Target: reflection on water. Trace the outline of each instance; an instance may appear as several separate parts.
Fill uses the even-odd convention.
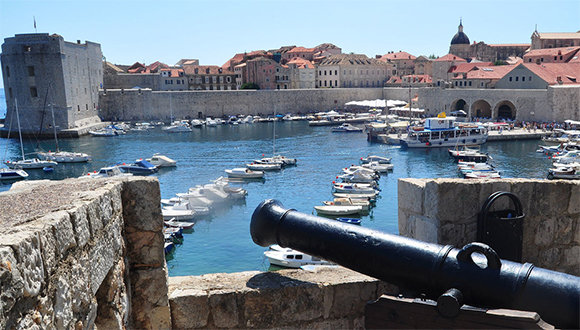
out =
[[[61,164],[52,175],[39,170],[28,170],[31,179],[62,179],[68,177],[77,177],[104,166],[152,156],[157,151],[178,161],[177,168],[160,170],[156,175],[159,179],[162,198],[169,198],[198,184],[204,184],[225,174],[224,169],[237,167],[273,152],[272,125],[276,125],[275,152],[298,159],[298,165],[275,172],[266,172],[264,181],[233,184],[249,190],[245,203],[235,204],[219,209],[210,216],[199,220],[193,233],[187,234],[168,260],[170,276],[267,269],[269,265],[261,253],[266,249],[253,244],[249,231],[249,223],[254,208],[264,199],[272,198],[280,200],[284,206],[308,214],[313,214],[313,206],[331,198],[331,183],[342,168],[358,163],[360,157],[374,154],[393,158],[394,170],[382,176],[379,183],[382,192],[370,214],[362,217],[362,226],[392,233],[398,233],[397,214],[397,179],[407,177],[422,178],[445,177],[459,177],[455,164],[445,149],[420,149],[402,150],[395,146],[368,143],[364,134],[354,133],[346,134],[332,133],[329,127],[309,127],[306,122],[272,122],[230,126],[206,127],[188,133],[167,134],[158,129],[146,132],[131,132],[124,136],[110,137],[86,137],[58,140],[62,150],[87,152],[92,155],[94,161],[84,164]],[[539,141],[521,141],[517,142],[491,142],[481,147],[482,151],[490,154],[504,177],[545,178],[549,162],[545,155],[534,153]],[[17,159],[21,153],[18,140],[0,139],[0,158]],[[54,149],[54,140],[26,140],[25,153],[33,153],[36,147],[46,150]],[[0,191],[9,189],[9,185],[2,185]]]

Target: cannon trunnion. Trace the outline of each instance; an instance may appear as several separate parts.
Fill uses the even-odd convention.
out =
[[[424,242],[310,215],[286,208],[277,200],[264,200],[253,213],[250,229],[253,241],[263,247],[276,244],[298,250],[336,263],[359,272],[425,295],[438,302],[438,309],[442,315],[452,317],[464,303],[474,306],[497,308],[509,308],[537,312],[545,321],[564,328],[578,328],[580,320],[580,277],[536,267],[529,263],[522,264],[500,259],[493,249],[482,243],[471,243],[461,249]]]

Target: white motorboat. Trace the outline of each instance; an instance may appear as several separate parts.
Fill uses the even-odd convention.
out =
[[[552,156],[552,160],[555,162],[561,163],[565,164],[575,162],[580,162],[580,150],[572,150],[565,152],[565,153],[554,156]]]
[[[485,127],[477,123],[470,123],[456,122],[454,117],[447,117],[442,112],[438,117],[432,118],[426,118],[424,126],[415,126],[409,127],[407,136],[399,140],[400,144],[404,147],[413,148],[450,147],[467,144],[476,145],[482,144],[487,141],[488,131]]]
[[[96,130],[90,130],[89,132],[92,136],[103,137],[117,136],[126,134],[125,131],[113,125],[111,125],[104,128]]]
[[[170,219],[172,220],[164,221],[164,225],[168,227],[184,229],[192,229],[195,224],[195,222],[183,222],[177,221],[174,219]]]
[[[362,211],[369,211],[369,209],[371,205],[370,201],[367,199],[342,198],[341,198],[334,198],[334,200],[332,201],[323,201],[323,204],[329,206],[360,206],[362,207]]]
[[[379,156],[377,155],[370,155],[365,158],[361,157],[361,163],[364,164],[372,162],[377,162],[380,164],[390,164],[391,162],[391,158]]]
[[[203,127],[204,123],[202,120],[198,119],[194,119],[192,120],[191,121],[191,126],[196,128],[200,128]]]
[[[5,164],[11,169],[41,169],[47,167],[53,167],[57,165],[56,161],[42,160],[35,158],[30,159],[24,159],[16,161],[6,161]]]
[[[559,165],[549,169],[548,172],[547,178],[551,180],[554,179],[580,179],[580,163],[572,163],[568,164],[556,164]]]
[[[12,169],[0,168],[0,181],[14,181],[18,180],[25,179],[28,177],[28,173],[21,169]]]
[[[240,121],[243,123],[250,124],[254,122],[254,120],[253,116],[249,115],[247,116]]]
[[[270,264],[283,267],[294,268],[299,268],[305,265],[334,265],[330,262],[295,250],[284,248],[271,246],[269,250],[264,252],[264,256],[269,260]]]
[[[60,151],[55,152],[50,151],[46,152],[37,152],[38,158],[45,160],[54,161],[58,163],[76,163],[87,162],[91,160],[91,156],[85,153],[76,152]]]
[[[358,214],[363,211],[363,207],[359,205],[324,205],[320,206],[314,206],[314,208],[319,215],[341,216],[346,215]]]
[[[285,166],[290,165],[296,165],[297,163],[297,159],[295,158],[289,158],[285,156],[280,155],[276,155],[271,158],[275,161],[281,161]]]
[[[162,210],[162,215],[164,220],[169,220],[173,219],[177,221],[190,220],[195,219],[193,218],[197,215],[195,210],[184,209],[164,208]]]
[[[265,172],[261,171],[254,171],[247,168],[232,168],[234,169],[229,169],[225,170],[225,171],[230,178],[252,179],[259,179],[263,178]]]
[[[120,168],[116,166],[112,166],[108,167],[104,167],[102,168],[98,171],[90,172],[85,176],[81,176],[81,177],[102,178],[109,177],[126,176],[130,176],[134,175],[132,173],[128,173],[122,172]]]
[[[487,162],[491,157],[486,154],[480,152],[479,146],[460,146],[453,149],[449,149],[448,152],[454,159],[458,161],[479,162]]]
[[[342,198],[361,199],[367,199],[371,201],[375,200],[378,193],[376,190],[375,192],[369,193],[345,193],[333,192],[333,196],[336,197]]]
[[[157,153],[156,153],[150,158],[146,159],[147,161],[156,166],[160,168],[163,167],[172,167],[176,166],[176,161],[164,155]]]
[[[214,127],[218,126],[218,124],[217,120],[215,120],[210,117],[208,117],[205,122],[206,127]]]
[[[188,125],[185,123],[179,123],[165,127],[162,127],[162,130],[169,133],[175,133],[192,132],[192,128]]]
[[[260,171],[270,171],[279,170],[283,167],[281,163],[249,163],[251,164],[246,164],[246,167],[251,170]]]
[[[359,170],[354,171],[354,172],[338,176],[343,182],[352,183],[368,183],[375,182],[379,178],[378,177],[374,175],[370,175],[360,170]]]
[[[233,187],[228,184],[227,179],[228,178],[220,177],[219,178],[213,181],[215,186],[220,189],[227,194],[228,194],[228,198],[234,200],[244,199],[247,195],[247,191],[244,189],[240,187]]]
[[[343,123],[343,124],[337,127],[334,127],[330,130],[333,132],[338,132],[351,133],[362,132],[363,130],[363,128],[357,127],[348,123]]]
[[[333,185],[334,192],[344,193],[367,194],[377,193],[376,185],[367,184],[361,183],[338,183]]]
[[[465,174],[465,178],[472,179],[496,179],[501,178],[499,172],[493,171],[474,171],[466,173]]]
[[[361,165],[362,167],[370,169],[380,173],[384,173],[394,169],[394,165],[390,163],[388,164],[382,164],[376,161],[371,161],[371,162],[364,164]]]

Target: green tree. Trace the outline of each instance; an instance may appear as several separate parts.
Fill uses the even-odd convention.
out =
[[[240,89],[253,89],[258,90],[260,89],[258,85],[255,83],[244,83],[241,87]]]
[[[431,54],[431,56],[430,54],[428,58],[430,59],[434,59],[438,58],[435,54]]]
[[[493,65],[495,66],[506,65],[507,65],[507,62],[500,60],[496,60],[498,61],[495,61]]]

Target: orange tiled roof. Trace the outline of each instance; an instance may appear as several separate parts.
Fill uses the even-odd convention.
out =
[[[287,52],[288,53],[308,52],[314,52],[317,50],[314,48],[296,47],[294,47],[294,48]]]
[[[524,55],[524,58],[538,56],[556,56],[561,55],[566,57],[572,55],[580,50],[580,47],[576,46],[577,47],[563,47],[557,48],[537,49],[531,50]]]
[[[387,82],[388,83],[401,83],[402,81],[403,80],[399,77],[395,76],[391,77]]]
[[[415,60],[416,58],[415,56],[409,53],[402,51],[394,53],[389,53],[382,56],[381,56],[380,60],[386,61],[387,60],[407,60],[412,59],[410,60]]]
[[[532,45],[528,44],[488,44],[488,46],[493,47],[529,47]]]
[[[577,63],[542,63],[544,64],[526,63],[521,64],[531,71],[549,84],[552,85],[558,84],[558,80],[562,80],[562,84],[580,84],[580,63],[576,62]]]
[[[416,83],[431,83],[432,81],[432,77],[429,75],[406,75],[401,78],[413,79],[413,82]]]
[[[294,57],[285,64],[295,64],[297,67],[298,68],[302,69],[307,68],[312,69],[315,67],[314,66],[311,61],[298,57]]]
[[[441,57],[434,60],[436,62],[441,62],[445,61],[452,62],[450,61],[462,62],[466,62],[466,60],[450,53],[446,55]]]
[[[498,80],[504,77],[508,73],[516,67],[516,65],[501,65],[499,66],[479,66],[475,67],[470,71],[466,73],[466,77],[461,75],[452,79],[481,79]]]
[[[180,76],[180,72],[183,73],[184,71],[183,69],[169,68],[164,68],[159,71],[164,72],[169,72],[169,77],[178,77]]]
[[[490,66],[493,64],[490,62],[475,62],[465,63],[461,62],[463,63],[458,63],[458,64],[451,67],[448,71],[448,73],[465,73],[471,70],[476,67],[481,67]]]

